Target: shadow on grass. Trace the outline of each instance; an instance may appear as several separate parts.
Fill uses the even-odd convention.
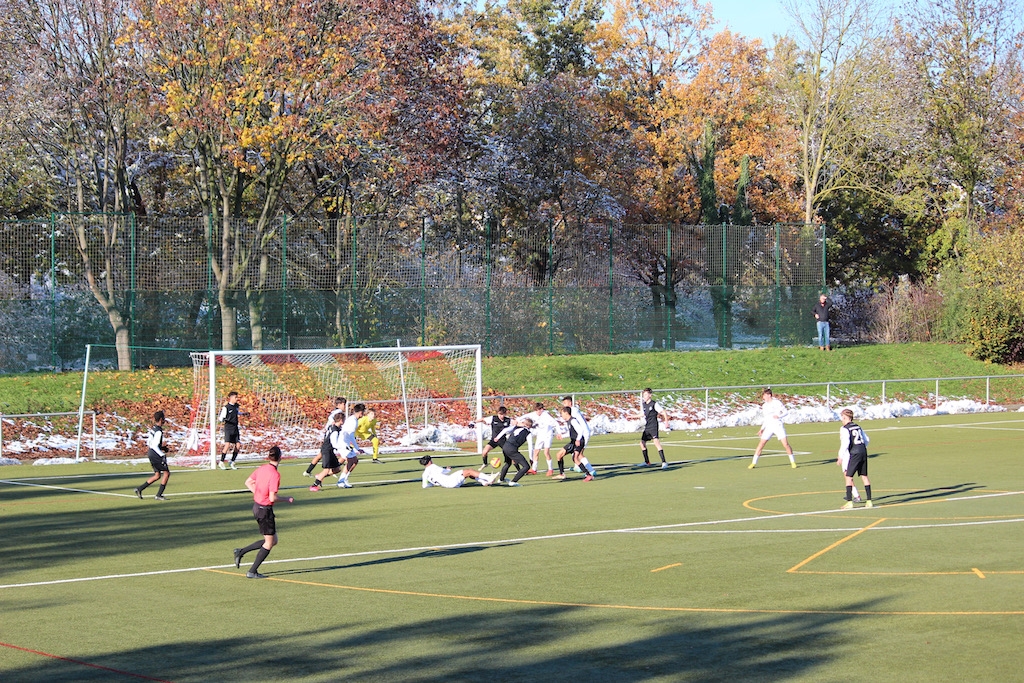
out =
[[[889,494],[882,496],[874,496],[875,502],[884,501],[889,504],[903,503],[947,497],[952,495],[987,489],[985,485],[971,482],[941,487]]]
[[[300,568],[268,571],[268,576],[278,577],[310,574],[334,570],[378,566],[418,559],[454,557],[495,548],[519,545],[519,543],[502,543],[487,545],[425,550],[406,554],[397,554],[382,558],[358,562],[332,565],[328,566]]]
[[[873,601],[823,607],[829,613],[733,614],[635,612],[596,609],[579,606],[469,605],[452,601],[423,603],[375,621],[332,600],[310,602],[306,617],[296,617],[294,623],[316,621],[318,628],[295,629],[285,624],[264,628],[255,636],[188,638],[143,648],[114,649],[85,656],[57,653],[79,661],[42,658],[28,665],[5,669],[4,679],[22,681],[104,681],[117,679],[109,669],[129,673],[124,680],[220,681],[367,680],[432,682],[449,681],[642,681],[665,680],[734,681],[828,678],[829,667],[846,649],[860,647],[848,630],[854,615],[835,613],[867,610],[877,606]],[[223,615],[224,628],[239,628],[229,612]],[[104,672],[88,665],[108,667]]]

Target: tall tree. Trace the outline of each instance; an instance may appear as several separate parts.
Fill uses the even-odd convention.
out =
[[[25,142],[30,145],[61,189],[60,204],[51,208],[74,213],[96,212],[119,214],[141,210],[133,157],[138,157],[144,101],[140,99],[141,69],[130,46],[121,39],[132,10],[126,0],[7,0],[6,14],[12,33],[9,37],[15,48],[10,54],[11,66],[21,88],[16,100],[6,99],[6,104],[19,110],[11,118]],[[130,369],[129,332],[120,264],[126,248],[128,223],[119,216],[103,216],[93,220],[72,218],[76,255],[67,266],[81,273],[97,303],[102,307],[113,330],[120,369]]]
[[[870,0],[792,0],[787,7],[796,24],[796,42],[782,40],[776,47],[776,67],[793,122],[799,134],[798,172],[802,186],[804,223],[813,223],[817,206],[831,194],[845,189],[865,187],[859,133],[853,113],[866,88],[873,82],[871,54],[878,24]]]

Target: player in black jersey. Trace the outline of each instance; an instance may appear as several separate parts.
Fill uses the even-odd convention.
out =
[[[147,433],[146,441],[148,448],[147,455],[155,473],[141,485],[134,489],[135,494],[138,498],[143,499],[143,490],[159,479],[161,484],[154,499],[162,501],[167,499],[163,496],[169,477],[169,468],[164,450],[163,437],[163,426],[165,419],[164,411],[156,411],[153,416],[154,424]]]
[[[335,416],[340,413],[343,417],[347,417],[347,399],[342,396],[337,396],[334,401],[334,408],[327,418],[324,428],[321,434],[321,438],[325,437],[333,425]],[[311,476],[315,467],[321,460],[322,454],[318,453],[311,461],[303,475],[307,477]]]
[[[502,432],[511,426],[511,419],[507,414],[507,408],[504,406],[500,406],[496,414],[489,420],[492,431],[492,437],[484,447],[482,453],[482,461],[484,466],[488,465],[487,455],[492,449],[503,447],[506,437],[500,436]],[[482,424],[488,422],[487,418],[481,418],[475,422]]]
[[[501,446],[504,457],[504,463],[497,479],[498,482],[504,481],[510,466],[515,465],[517,472],[507,486],[520,486],[519,479],[529,471],[529,464],[519,450],[526,441],[534,424],[532,418],[522,418],[502,431],[496,440],[501,442]]]
[[[239,445],[240,435],[238,418],[249,414],[241,410],[238,401],[238,392],[232,391],[228,395],[226,404],[222,407],[219,418],[223,425],[223,434],[224,442],[220,462],[220,470],[229,469],[225,462],[228,451],[232,450],[232,456],[230,462],[230,469],[237,469],[235,462],[239,453]]]
[[[647,443],[652,441],[656,447],[661,461],[661,469],[668,468],[663,448],[659,439],[659,418],[663,418],[667,421],[668,417],[661,406],[652,397],[652,392],[651,388],[645,388],[641,395],[641,406],[645,424],[640,443],[644,460],[638,467],[646,467],[650,466]]]
[[[869,439],[860,426],[853,422],[853,410],[845,409],[841,412],[840,447],[838,461],[841,466],[844,459],[849,459],[844,472],[846,487],[845,502],[841,509],[851,509],[854,505],[852,494],[853,484],[853,475],[860,474],[864,486],[865,508],[873,508],[871,485],[867,475],[868,463],[868,455],[866,447]]]

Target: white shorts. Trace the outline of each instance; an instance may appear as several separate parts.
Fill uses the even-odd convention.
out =
[[[457,488],[462,486],[465,481],[465,477],[462,475],[460,469],[460,473],[453,473],[438,477],[439,481],[434,484],[444,488]]]
[[[552,441],[554,436],[552,431],[548,430],[547,432],[537,434],[534,438],[534,450],[547,449],[551,447]]]
[[[784,426],[781,421],[771,421],[763,425],[761,433],[761,441],[768,441],[774,434],[780,441],[787,438]]]

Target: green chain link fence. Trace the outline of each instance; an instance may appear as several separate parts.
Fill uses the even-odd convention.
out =
[[[727,225],[638,225],[614,223],[503,225],[494,221],[460,222],[347,219],[327,221],[285,216],[262,228],[253,221],[155,216],[55,215],[45,219],[0,222],[0,372],[81,367],[87,342],[111,349],[105,363],[117,367],[114,344],[123,347],[122,368],[186,364],[188,348],[306,348],[404,343],[439,344],[481,343],[488,355],[604,352],[643,349],[722,348],[810,343],[815,333],[811,309],[824,285],[824,229],[820,226],[776,224],[747,227]]]

